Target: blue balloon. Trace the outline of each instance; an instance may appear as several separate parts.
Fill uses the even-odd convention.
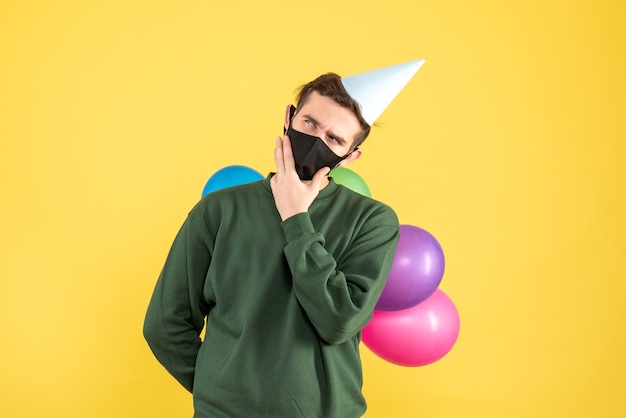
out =
[[[208,180],[205,185],[202,192],[202,197],[214,191],[225,188],[249,183],[263,179],[264,177],[261,173],[249,167],[240,165],[231,165],[223,168],[214,173]]]

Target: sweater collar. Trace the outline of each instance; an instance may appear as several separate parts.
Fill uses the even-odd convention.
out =
[[[328,198],[332,196],[339,190],[339,186],[332,177],[328,176],[329,181],[328,185],[321,190],[315,200],[318,200]],[[271,177],[276,173],[274,172],[270,172],[263,181],[263,186],[271,195],[272,193],[270,182]]]

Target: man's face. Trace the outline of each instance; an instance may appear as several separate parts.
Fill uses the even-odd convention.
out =
[[[316,92],[312,92],[301,106],[296,112],[291,122],[292,128],[303,133],[321,138],[332,151],[339,156],[343,156],[352,151],[352,146],[357,135],[361,132],[361,128],[357,118],[352,111],[340,105],[330,98],[322,95]]]

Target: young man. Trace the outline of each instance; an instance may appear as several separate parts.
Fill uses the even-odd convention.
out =
[[[398,218],[389,207],[335,183],[327,174],[336,164],[345,165],[361,157],[361,150],[356,148],[367,136],[370,126],[361,113],[361,104],[348,94],[339,75],[327,74],[304,86],[301,91],[297,108],[286,107],[284,138],[277,138],[274,153],[277,171],[261,181],[216,191],[205,196],[189,214],[173,244],[149,305],[144,327],[144,334],[155,356],[174,377],[193,394],[195,417],[348,418],[361,416],[367,407],[361,391],[362,375],[359,348],[361,330],[370,319],[391,267],[399,231]],[[205,340],[199,339],[206,320]]]

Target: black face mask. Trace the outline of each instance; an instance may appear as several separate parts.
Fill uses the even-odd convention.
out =
[[[325,143],[321,138],[302,133],[289,127],[287,133],[290,139],[296,171],[301,180],[311,180],[316,172],[323,167],[335,168],[347,155],[343,157],[336,155]]]
[[[342,157],[335,154],[326,144],[321,138],[313,136],[294,130],[290,125],[286,132],[290,139],[296,171],[301,180],[311,180],[316,172],[324,167],[328,167],[332,169],[348,156],[350,153]],[[295,111],[295,107],[291,107],[291,114],[292,118]]]

